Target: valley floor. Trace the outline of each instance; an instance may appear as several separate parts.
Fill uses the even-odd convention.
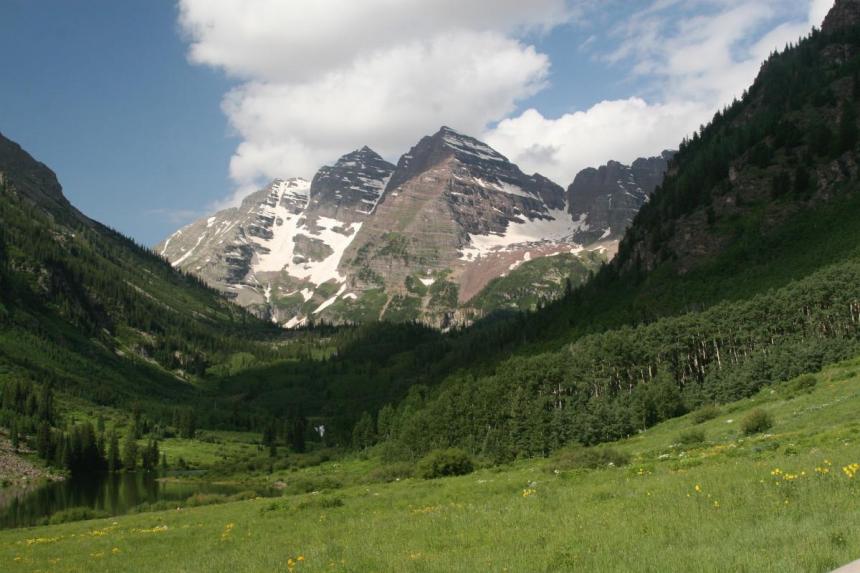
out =
[[[812,392],[790,392],[788,384],[770,388],[753,398],[722,408],[718,417],[698,425],[687,415],[612,446],[633,455],[629,466],[594,470],[558,470],[553,460],[523,461],[504,468],[483,469],[468,476],[429,481],[407,479],[387,484],[355,485],[331,491],[248,501],[44,527],[0,532],[0,571],[153,571],[168,572],[321,571],[461,572],[490,571],[732,571],[827,572],[860,556],[860,464],[860,359],[824,370]],[[288,474],[285,480],[312,479],[322,483],[376,467],[372,459],[334,462]],[[746,438],[739,432],[740,419],[754,408],[765,408],[776,421],[770,433]],[[705,431],[704,443],[680,446],[679,435],[694,428]]]

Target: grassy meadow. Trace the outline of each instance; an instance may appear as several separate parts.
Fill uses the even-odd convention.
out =
[[[462,571],[780,571],[829,571],[860,556],[860,468],[860,383],[860,359],[827,369],[802,385],[795,381],[768,388],[754,398],[723,407],[709,416],[692,413],[610,446],[630,456],[630,463],[622,467],[570,469],[564,454],[545,460],[526,460],[501,468],[484,468],[466,476],[433,480],[374,481],[367,476],[384,474],[382,463],[374,458],[333,461],[301,470],[273,472],[265,480],[319,485],[319,492],[279,497],[0,532],[0,571],[189,571],[388,571],[397,572]],[[766,410],[775,422],[768,432],[746,437],[740,429],[743,419],[754,409]],[[179,441],[168,449],[187,447]],[[203,452],[201,461],[215,454]]]

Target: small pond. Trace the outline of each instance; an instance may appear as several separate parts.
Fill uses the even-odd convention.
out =
[[[51,483],[35,488],[12,488],[0,489],[0,529],[31,526],[46,523],[49,518],[58,512],[75,508],[88,508],[114,516],[128,513],[138,507],[158,502],[183,502],[196,494],[218,494],[228,496],[250,489],[236,485],[211,483],[197,479],[180,481],[173,479],[159,479],[156,474],[130,473],[122,474],[81,477]],[[275,492],[254,490],[261,496],[275,495]]]

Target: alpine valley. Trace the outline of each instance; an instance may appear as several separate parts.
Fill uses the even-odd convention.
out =
[[[177,231],[152,249],[88,217],[70,202],[53,171],[5,135],[0,136],[0,572],[384,572],[581,571],[831,573],[860,558],[860,421],[860,0],[836,0],[821,26],[766,58],[746,90],[678,144],[676,152],[583,170],[567,188],[522,170],[486,144],[446,127],[422,139],[394,164],[365,146],[320,169],[312,179],[280,178],[242,202]],[[241,2],[236,25],[258,31],[253,2]],[[37,41],[51,41],[55,27],[48,26]],[[681,6],[657,1],[655,10]]]
[[[581,172],[567,190],[538,174],[528,175],[484,143],[446,127],[423,139],[393,166],[367,146],[342,157],[331,166],[322,167],[311,182],[300,178],[274,180],[269,186],[247,197],[239,207],[224,210],[182,228],[155,248],[176,267],[197,276],[255,314],[290,328],[320,321],[337,324],[383,320],[391,322],[420,321],[441,329],[469,324],[498,310],[531,310],[582,283],[615,255],[620,237],[662,179],[673,154],[669,152],[625,166],[617,162]]]

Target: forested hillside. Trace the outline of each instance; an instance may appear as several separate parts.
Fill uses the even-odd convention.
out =
[[[175,272],[165,261],[117,233],[85,217],[66,202],[54,174],[7,139],[2,139],[0,147],[0,316],[0,366],[5,374],[44,383],[102,404],[128,405],[135,398],[155,402],[172,398],[188,399],[193,392],[187,381],[236,351],[251,349],[259,356],[275,355],[274,347],[262,341],[275,342],[281,333],[230,304],[195,278]]]
[[[572,441],[590,444],[625,436],[706,403],[729,401],[749,395],[768,383],[787,379],[857,353],[860,316],[860,254],[857,105],[860,94],[860,30],[855,23],[831,20],[831,25],[768,59],[749,92],[683,143],[665,181],[637,217],[622,243],[618,257],[586,285],[524,320],[511,334],[518,355],[491,368],[464,370],[437,389],[414,389],[408,399],[377,414],[377,439],[386,442],[386,453],[395,458],[419,455],[433,448],[456,445],[498,460],[543,454]]]
[[[192,412],[201,426],[266,432],[267,441],[316,440],[320,447],[380,447],[388,459],[412,459],[432,449],[456,445],[496,461],[539,455],[571,442],[590,444],[622,437],[699,406],[748,396],[763,387],[859,352],[860,252],[857,103],[860,92],[860,28],[839,20],[765,62],[756,83],[737,101],[682,144],[666,179],[634,221],[616,258],[581,287],[572,283],[558,302],[528,301],[540,310],[494,315],[471,327],[445,333],[412,324],[332,328],[321,324],[290,335],[256,319],[158,257],[76,212],[64,199],[52,173],[12,145],[4,145],[0,240],[2,368],[6,378],[48,383],[61,392],[125,410],[141,402],[150,422],[165,427],[175,423],[177,406]]]

